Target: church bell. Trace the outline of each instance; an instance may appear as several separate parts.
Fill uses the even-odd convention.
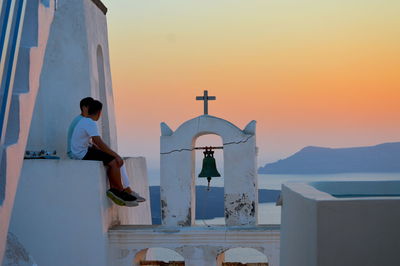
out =
[[[208,190],[209,190],[211,178],[214,177],[219,177],[221,176],[216,167],[216,162],[214,156],[214,151],[212,151],[212,148],[207,148],[206,146],[206,150],[203,153],[205,157],[204,156],[202,167],[202,169],[198,177],[203,178],[207,178],[208,182]]]

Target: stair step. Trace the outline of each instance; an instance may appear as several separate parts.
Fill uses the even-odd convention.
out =
[[[20,47],[19,52],[18,61],[15,74],[13,90],[13,94],[25,93],[29,92],[29,80],[30,58],[30,54],[31,48],[25,47]]]
[[[17,143],[19,138],[20,126],[20,95],[16,94],[12,96],[10,108],[8,122],[6,129],[5,146],[8,146]]]
[[[37,47],[38,45],[38,13],[37,11],[39,7],[39,2],[41,2],[37,0],[33,1],[29,0],[26,3],[26,10],[34,10],[37,12],[25,12],[24,23],[23,25],[22,36],[20,43],[20,47]]]

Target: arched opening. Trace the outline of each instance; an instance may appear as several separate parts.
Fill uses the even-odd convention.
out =
[[[161,123],[160,154],[160,195],[162,224],[173,226],[189,226],[195,224],[196,199],[195,194],[196,179],[195,174],[196,150],[192,150],[198,137],[209,134],[216,134],[223,139],[223,170],[224,180],[224,218],[225,224],[230,226],[243,225],[255,225],[257,221],[257,214],[258,204],[257,200],[256,159],[255,135],[245,133],[252,130],[243,131],[228,121],[212,116],[203,115],[185,122],[174,132],[165,123]]]
[[[98,80],[98,90],[99,99],[103,104],[103,108],[101,117],[99,121],[101,130],[102,136],[106,143],[110,144],[111,142],[110,136],[109,119],[108,114],[107,95],[107,91],[105,83],[105,82],[104,59],[102,49],[100,45],[98,45],[97,50],[97,58]]]
[[[217,256],[217,265],[220,266],[268,266],[268,259],[266,255],[259,251],[253,248],[231,248],[222,253]]]
[[[134,262],[134,266],[144,265],[149,266],[185,266],[184,258],[180,254],[173,250],[165,248],[149,248],[140,251],[136,254]]]
[[[207,189],[208,185],[208,181],[207,178],[199,178],[198,176],[202,169],[204,154],[203,155],[204,150],[195,150],[194,154],[195,158],[194,175],[196,188],[195,195],[195,224],[200,225],[225,225],[224,210],[224,186],[223,149],[214,149],[214,156],[218,172],[220,173],[221,177],[212,177],[210,184],[210,190]],[[195,141],[195,147],[203,147],[208,146],[219,147],[223,147],[223,142],[220,136],[213,134],[199,136]]]

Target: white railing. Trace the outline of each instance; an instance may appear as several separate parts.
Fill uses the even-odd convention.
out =
[[[227,250],[234,248],[250,248],[258,250],[268,258],[268,265],[273,266],[279,266],[280,244],[280,225],[239,226],[227,227],[223,226],[203,227],[199,226],[187,227],[175,227],[147,225],[119,225],[111,228],[108,233],[110,264],[118,266],[139,265],[139,256],[143,255],[143,251],[149,248],[165,248],[175,251],[183,257],[188,265],[206,265],[211,266],[222,265],[216,261],[220,255]]]

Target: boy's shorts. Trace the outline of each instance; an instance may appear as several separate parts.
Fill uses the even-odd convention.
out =
[[[89,146],[88,151],[84,157],[83,156],[82,160],[89,160],[102,161],[104,165],[108,165],[111,161],[115,159],[115,157],[108,154],[98,149],[91,147],[90,148]]]

